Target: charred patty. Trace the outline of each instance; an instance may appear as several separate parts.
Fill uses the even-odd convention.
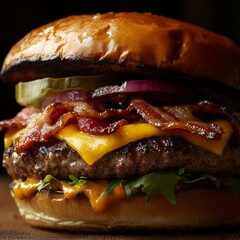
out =
[[[184,167],[186,171],[215,174],[228,174],[232,173],[239,174],[240,164],[240,149],[233,138],[230,140],[222,155],[217,155],[206,150],[201,147],[192,144],[181,138],[173,137],[152,137],[131,143],[121,148],[109,153],[104,156],[93,165],[88,165],[75,150],[68,146],[65,141],[61,141],[57,139],[53,139],[46,143],[35,143],[32,148],[22,153],[17,153],[12,146],[5,150],[3,157],[4,161],[4,166],[7,170],[10,176],[17,179],[25,179],[30,176],[34,176],[38,178],[42,178],[49,174],[61,179],[67,179],[69,175],[80,176],[85,176],[92,179],[121,178],[125,178],[138,175],[143,175],[155,170]]]

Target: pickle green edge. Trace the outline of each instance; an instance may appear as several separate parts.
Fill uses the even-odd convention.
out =
[[[48,77],[27,82],[19,82],[15,87],[15,97],[17,103],[23,106],[27,106],[32,105],[30,106],[40,107],[43,100],[48,96],[54,95],[57,93],[68,90],[84,90],[91,91],[97,88],[102,86],[115,84],[118,80],[116,76],[101,74],[103,75],[89,76],[77,76],[62,78],[50,78]]]

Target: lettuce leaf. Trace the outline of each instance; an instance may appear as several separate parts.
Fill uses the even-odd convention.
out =
[[[175,205],[176,203],[175,197],[174,190],[176,183],[179,181],[180,177],[174,172],[176,171],[157,171],[146,175],[138,179],[131,181],[128,183],[131,189],[132,188],[138,189],[140,188],[143,192],[147,194],[147,202],[149,202],[155,194],[159,192],[162,195],[171,203]]]
[[[203,174],[191,173],[185,172],[184,167],[176,170],[161,170],[152,172],[143,176],[138,177],[133,179],[114,179],[110,181],[108,185],[101,194],[101,198],[102,197],[107,194],[109,194],[120,184],[124,187],[126,195],[126,200],[132,197],[136,191],[140,191],[146,194],[146,201],[148,202],[158,193],[167,199],[171,204],[176,205],[176,201],[175,196],[176,185],[180,183],[188,187],[205,182],[209,183],[213,186],[217,188],[223,184],[223,180],[229,182],[232,192],[236,196],[240,195],[240,179],[236,177],[217,177],[210,174]],[[85,176],[78,177],[80,178],[70,175],[69,178],[68,184],[72,185],[76,185],[80,186],[86,183],[88,180]],[[40,191],[48,185],[52,180],[57,180],[52,176],[48,174],[42,181],[37,190]]]

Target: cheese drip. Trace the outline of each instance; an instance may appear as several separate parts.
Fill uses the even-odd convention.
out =
[[[93,209],[96,213],[100,213],[105,211],[114,203],[122,199],[125,199],[125,191],[123,185],[118,185],[111,193],[101,196],[102,192],[105,190],[108,185],[108,181],[101,180],[95,181],[87,181],[84,185],[80,186],[76,185],[71,185],[65,182],[58,180],[54,180],[45,188],[50,188],[54,190],[61,190],[67,199],[72,199],[76,198],[80,193],[84,194],[88,198],[91,205]],[[41,180],[36,178],[32,177],[23,182],[18,182],[14,184],[13,192],[15,197],[22,200],[33,197],[38,191],[37,188],[41,185]]]

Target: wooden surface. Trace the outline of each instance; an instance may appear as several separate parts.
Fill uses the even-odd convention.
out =
[[[240,229],[235,228],[233,229],[223,229],[223,228],[211,230],[188,232],[169,232],[139,233],[127,233],[123,234],[119,233],[113,234],[82,234],[63,232],[58,232],[39,229],[34,228],[28,225],[23,221],[19,215],[16,207],[13,200],[10,195],[9,191],[9,187],[10,179],[5,175],[0,175],[0,239],[31,239],[38,240],[49,239],[53,240],[58,239],[93,239],[95,240],[108,239],[112,240],[119,239],[123,240],[128,239],[165,239],[169,240],[182,239],[187,239],[191,240],[200,239],[240,239]]]

